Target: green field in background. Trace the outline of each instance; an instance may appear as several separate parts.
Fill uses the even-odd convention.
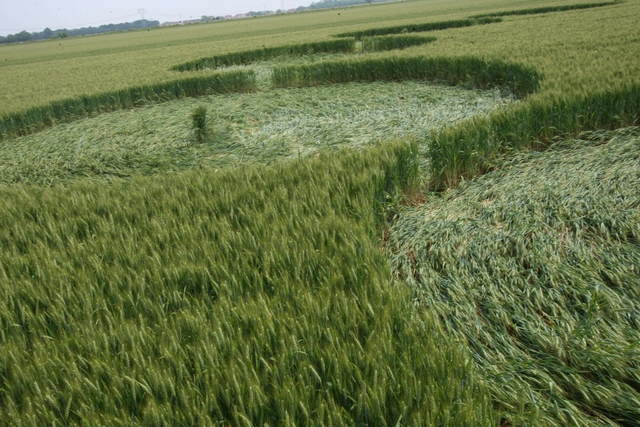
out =
[[[474,1],[466,0],[453,3],[442,1],[411,1],[342,9],[178,27],[13,45],[0,45],[0,113],[12,112],[66,98],[177,79],[180,75],[169,70],[172,66],[199,58],[225,53],[300,42],[315,42],[328,39],[341,32],[384,26],[458,19],[489,11],[563,4],[580,2]],[[436,32],[438,42],[404,52],[409,55],[471,55],[483,58],[513,61],[534,67],[546,75],[540,92],[543,96],[585,92],[595,87],[603,89],[638,79],[640,75],[640,44],[635,29],[639,5],[633,0],[618,6],[538,15],[506,17],[502,23]]]
[[[640,132],[640,63],[639,0],[593,8],[521,15],[503,14],[502,21],[416,34],[437,39],[431,43],[392,51],[288,55],[225,70],[170,71],[181,63],[268,47],[336,40],[339,33],[458,20],[522,9],[587,4],[583,1],[415,0],[186,26],[0,46],[0,125],[25,116],[0,142],[0,425],[147,426],[632,426],[640,419]],[[207,107],[207,127],[198,137],[190,116],[197,106]]]

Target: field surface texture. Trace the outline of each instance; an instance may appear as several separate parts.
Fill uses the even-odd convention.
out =
[[[640,422],[640,72],[640,1],[416,0],[0,46],[0,426],[511,426],[637,426]]]
[[[324,148],[359,147],[375,142],[399,139],[424,139],[432,131],[473,115],[485,115],[497,108],[507,106],[509,100],[501,96],[499,91],[472,91],[460,88],[437,86],[418,82],[394,83],[348,84],[262,92],[254,94],[216,95],[107,114],[84,120],[58,126],[0,145],[0,154],[5,162],[0,169],[0,183],[33,183],[46,184],[86,177],[118,177],[206,167],[218,168],[250,163],[270,163],[278,159],[305,156]],[[188,116],[196,106],[206,106],[210,124],[203,141],[196,141]]]
[[[563,424],[589,424],[588,417],[580,416],[580,409],[588,406],[596,417],[626,422],[640,419],[639,361],[640,265],[640,128],[586,135],[584,139],[566,141],[543,153],[527,153],[508,162],[501,170],[460,186],[443,198],[437,198],[417,207],[403,209],[390,231],[388,246],[394,268],[400,278],[416,289],[418,301],[430,312],[437,312],[449,331],[465,336],[494,391],[502,401],[540,411],[544,418],[556,419]]]

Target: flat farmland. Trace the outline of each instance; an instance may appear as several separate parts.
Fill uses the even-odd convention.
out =
[[[179,73],[168,71],[176,64],[202,57],[223,53],[292,43],[326,40],[341,32],[376,27],[457,19],[497,9],[511,9],[532,7],[531,2],[486,2],[460,1],[453,7],[446,2],[428,1],[410,1],[383,5],[306,13],[119,34],[48,41],[24,45],[4,46],[0,47],[0,113],[12,112],[66,98],[180,78]],[[504,22],[479,28],[453,29],[438,32],[438,41],[423,48],[413,48],[410,55],[466,55],[514,61],[535,67],[546,75],[539,94],[547,94],[588,91],[592,87],[609,87],[638,78],[638,35],[633,30],[638,4],[632,1],[619,6],[537,15],[507,17]],[[556,2],[536,2],[535,7],[560,4]]]
[[[640,2],[416,0],[140,31],[0,46],[0,425],[147,426],[632,426],[640,420],[640,130]]]

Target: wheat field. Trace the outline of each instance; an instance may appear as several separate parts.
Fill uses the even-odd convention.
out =
[[[640,388],[638,300],[640,293],[640,132],[640,40],[637,27],[640,2],[415,0],[224,22],[0,46],[0,426],[539,426],[632,426],[640,420]]]

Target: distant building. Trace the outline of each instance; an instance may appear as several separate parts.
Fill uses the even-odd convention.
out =
[[[237,14],[236,13],[235,18],[243,18],[244,16],[244,14]]]
[[[197,19],[193,20],[187,20],[179,21],[165,22],[159,25],[162,27],[169,26],[183,25],[188,24],[202,23],[201,19]]]
[[[223,18],[226,19],[231,19],[234,17],[231,15],[227,15]]]

